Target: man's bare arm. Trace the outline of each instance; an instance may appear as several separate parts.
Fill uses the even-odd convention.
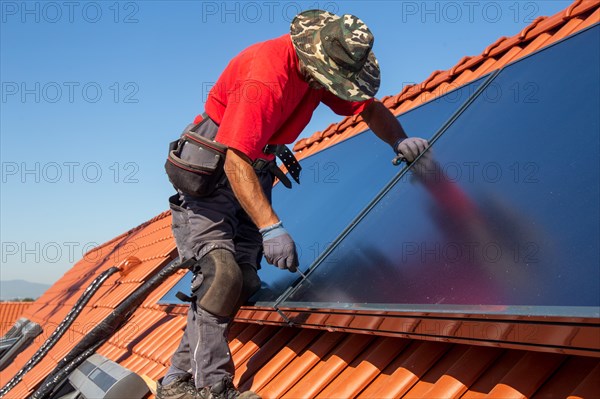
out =
[[[385,105],[379,101],[375,100],[365,108],[361,115],[371,130],[382,140],[391,146],[400,138],[406,138],[407,136],[401,125],[397,119]]]
[[[257,176],[247,156],[237,150],[231,148],[227,150],[225,165],[225,171],[233,191],[241,205],[259,229],[275,224],[280,220],[269,203],[264,193]]]
[[[296,272],[299,263],[295,243],[283,226],[267,199],[256,174],[247,156],[241,152],[234,149],[228,149],[225,164],[225,170],[233,191],[240,204],[259,229],[263,237],[263,250],[266,261],[282,269],[286,269],[292,272]]]

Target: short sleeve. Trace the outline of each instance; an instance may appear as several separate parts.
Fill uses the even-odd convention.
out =
[[[280,124],[281,114],[280,106],[273,92],[269,86],[256,80],[246,80],[236,84],[234,90],[228,94],[228,102],[215,140],[223,144],[240,151],[253,160],[264,157],[262,150],[276,131]]]
[[[321,101],[329,107],[333,111],[339,115],[346,116],[355,115],[361,113],[368,105],[374,101],[374,97],[368,100],[357,102],[344,100],[336,96],[332,93],[328,91],[325,91],[322,97]]]

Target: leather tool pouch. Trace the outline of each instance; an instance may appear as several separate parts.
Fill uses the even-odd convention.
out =
[[[168,157],[165,165],[165,169],[170,181],[175,188],[187,194],[199,197],[209,196],[221,185],[225,182],[224,164],[227,147],[213,140],[214,137],[205,137],[197,132],[200,130],[206,130],[210,133],[210,129],[200,129],[204,123],[211,122],[208,117],[198,124],[189,126],[184,131],[179,140],[170,143]]]

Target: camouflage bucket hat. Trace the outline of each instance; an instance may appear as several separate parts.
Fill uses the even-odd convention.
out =
[[[315,79],[331,92],[340,98],[351,101],[363,101],[373,97],[379,89],[380,81],[380,71],[377,60],[371,50],[374,38],[371,32],[363,21],[352,15],[347,14],[340,16],[321,10],[309,10],[301,13],[295,17],[291,24],[291,37],[296,53],[311,75]]]

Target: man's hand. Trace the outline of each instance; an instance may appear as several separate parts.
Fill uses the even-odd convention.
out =
[[[410,166],[413,173],[411,181],[418,181],[424,184],[435,183],[439,182],[443,179],[444,173],[440,165],[434,158],[433,149],[431,148],[420,156],[421,157]]]
[[[423,152],[427,149],[429,145],[427,140],[421,138],[415,137],[410,137],[399,140],[396,144],[394,150],[398,154],[405,158],[407,162],[411,163],[417,158],[419,154]]]
[[[414,137],[407,137],[400,123],[396,117],[384,104],[377,100],[373,100],[360,114],[373,132],[382,140],[390,145],[396,153],[406,159],[407,162],[413,162],[429,145],[426,139]]]
[[[291,272],[296,272],[298,265],[298,257],[295,244],[288,232],[284,229],[282,223],[280,222],[275,224],[261,229],[260,230],[263,237],[263,249],[265,257],[268,263],[274,265],[283,270],[287,269]]]

